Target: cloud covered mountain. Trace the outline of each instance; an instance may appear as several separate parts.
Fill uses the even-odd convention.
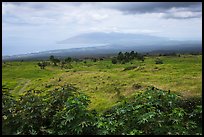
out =
[[[68,47],[71,43],[72,47],[74,45],[79,48],[63,49],[53,50],[35,53],[19,55],[11,56],[3,56],[3,60],[7,60],[38,59],[48,59],[49,55],[53,55],[60,58],[69,57],[67,56],[79,58],[86,57],[103,56],[108,55],[115,54],[121,51],[124,52],[133,50],[139,52],[152,52],[156,51],[163,52],[177,52],[181,53],[188,52],[202,52],[202,42],[198,41],[180,41],[170,40],[166,38],[142,34],[120,33],[113,32],[109,33],[95,32],[94,33],[90,33],[82,34],[57,42],[59,44],[63,44]],[[81,45],[81,47],[78,46]]]
[[[107,44],[111,45],[116,44],[127,44],[125,43],[131,44],[129,43],[136,44],[141,44],[145,45],[153,43],[157,43],[166,41],[169,39],[162,37],[158,37],[149,35],[141,34],[123,33],[112,32],[108,33],[100,32],[95,32],[91,33],[86,33],[75,36],[58,42],[56,43],[61,44]]]

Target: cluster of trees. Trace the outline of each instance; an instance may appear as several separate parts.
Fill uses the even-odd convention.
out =
[[[71,62],[76,61],[74,62],[79,62],[83,61],[82,59],[80,59],[68,57],[64,59],[61,59],[61,60],[57,58],[56,58],[52,55],[49,57],[49,61],[42,61],[37,63],[37,64],[41,69],[45,69],[45,67],[49,65],[60,66],[62,68],[72,68]],[[102,60],[105,58],[103,57],[99,58],[95,58],[91,57],[93,58],[84,58],[84,63],[85,64],[88,62],[85,60],[89,59],[93,61],[94,62],[99,61],[97,60]]]
[[[90,57],[86,57],[82,60],[85,62],[87,61],[85,60],[90,60],[94,62],[96,62],[100,59],[98,58]],[[100,60],[102,59],[101,57]]]
[[[177,55],[175,52],[169,52],[171,53],[167,53],[159,54],[159,56],[180,56],[180,54]]]
[[[6,89],[2,89],[3,93],[2,98],[2,128],[3,134],[37,135],[141,135],[202,135],[202,105],[200,101],[196,104],[190,100],[187,103],[180,99],[176,94],[161,90],[150,86],[146,91],[136,94],[132,100],[128,102],[124,100],[120,104],[101,114],[98,113],[94,110],[88,110],[87,108],[90,101],[86,95],[80,92],[74,87],[67,85],[49,92],[44,91],[41,95],[42,91],[30,90],[28,91],[17,99],[11,96],[10,92]]]
[[[53,66],[57,66],[57,62],[58,63],[61,61],[57,58],[55,58],[52,54],[49,58],[49,60],[55,65]]]
[[[47,62],[43,61],[39,62],[37,64],[41,69],[45,69],[45,67],[49,64]]]
[[[47,61],[42,61],[37,63],[37,64],[41,69],[45,69],[45,67],[51,64],[53,64],[55,66],[60,66],[62,68],[71,68],[72,67],[70,63],[73,61],[79,61],[77,59],[73,59],[70,57],[65,58],[64,60],[59,60],[61,59],[55,58],[52,54],[49,58],[49,62]]]
[[[115,64],[120,63],[124,64],[134,59],[138,59],[139,60],[144,61],[144,56],[143,55],[133,51],[129,52],[124,52],[126,53],[119,52],[116,58],[115,56],[112,60],[112,63]]]

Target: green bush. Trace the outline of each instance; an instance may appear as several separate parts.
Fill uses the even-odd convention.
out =
[[[3,95],[2,98],[2,128],[3,134],[39,135],[107,135],[198,135],[202,134],[202,106],[200,100],[190,107],[186,107],[186,100],[184,100],[179,96],[169,91],[164,91],[151,86],[145,92],[139,92],[128,102],[123,99],[123,102],[101,114],[96,113],[96,111],[91,111],[87,109],[89,102],[88,97],[80,92],[75,88],[69,85],[50,91],[43,91],[30,90],[16,99],[10,95],[9,90],[4,88],[2,90]]]
[[[193,108],[189,114],[187,110],[180,106],[180,97],[175,94],[165,91],[157,89],[152,86],[143,93],[138,93],[135,97],[133,101],[129,103],[125,102],[118,106],[108,111],[99,120],[101,121],[98,127],[101,134],[113,134],[113,135],[117,134],[121,135],[126,134],[131,134],[139,135],[137,134],[152,135],[166,135],[170,134],[175,135],[180,135],[191,134],[189,135],[198,134],[202,133],[201,117],[202,119],[202,109],[201,105],[197,104],[195,108]],[[193,119],[196,117],[198,119]]]
[[[21,95],[15,102],[8,94],[8,92],[3,92],[3,100],[2,104],[3,110],[3,121],[4,119],[3,126],[4,126],[3,133],[8,134],[34,135],[49,134],[83,134],[88,131],[86,131],[86,127],[92,124],[91,121],[94,118],[91,112],[89,112],[86,108],[89,102],[88,98],[83,94],[77,91],[77,89],[69,85],[68,85],[61,88],[50,91],[43,95],[42,95],[40,91],[32,90],[27,91],[24,95]]]
[[[115,58],[112,59],[112,64],[117,64],[117,59]]]
[[[155,64],[163,64],[163,61],[161,59],[157,58],[156,57]]]

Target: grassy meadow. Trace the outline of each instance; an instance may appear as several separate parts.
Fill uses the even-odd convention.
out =
[[[10,89],[13,95],[17,96],[24,93],[24,91],[31,89],[41,90],[42,92],[45,90],[50,90],[66,84],[71,84],[73,85],[90,97],[91,102],[88,109],[96,109],[99,113],[115,105],[124,99],[131,99],[132,96],[138,92],[144,91],[149,86],[153,86],[165,90],[178,93],[184,98],[193,97],[202,95],[202,55],[181,55],[180,57],[176,56],[146,56],[144,62],[136,60],[131,61],[125,64],[112,64],[111,59],[99,60],[95,62],[91,60],[86,60],[86,63],[82,62],[70,62],[73,68],[67,69],[62,69],[58,66],[48,66],[41,70],[37,64],[39,61],[10,62],[2,63],[2,85]],[[155,64],[155,58],[160,58],[163,62],[163,64]],[[123,70],[131,66],[135,66],[135,68],[130,70]]]

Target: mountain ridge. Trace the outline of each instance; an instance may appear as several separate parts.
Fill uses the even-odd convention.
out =
[[[124,52],[133,50],[137,52],[147,52],[160,51],[164,50],[178,52],[189,52],[187,53],[194,52],[202,52],[202,42],[198,41],[184,41],[170,40],[166,38],[154,36],[152,36],[144,34],[133,34],[121,33],[117,33],[113,32],[115,33],[90,33],[82,34],[60,41],[62,42],[61,44],[69,45],[72,41],[76,43],[72,43],[72,46],[77,46],[73,44],[81,44],[82,46],[83,47],[69,48],[58,49],[52,50],[42,51],[40,52],[23,54],[10,56],[2,56],[2,60],[14,60],[37,59],[48,59],[49,55],[53,55],[60,58],[69,57],[67,56],[78,58],[89,56],[101,56],[115,54],[121,51]],[[78,39],[79,41],[76,40]],[[83,46],[86,45],[85,47]]]

